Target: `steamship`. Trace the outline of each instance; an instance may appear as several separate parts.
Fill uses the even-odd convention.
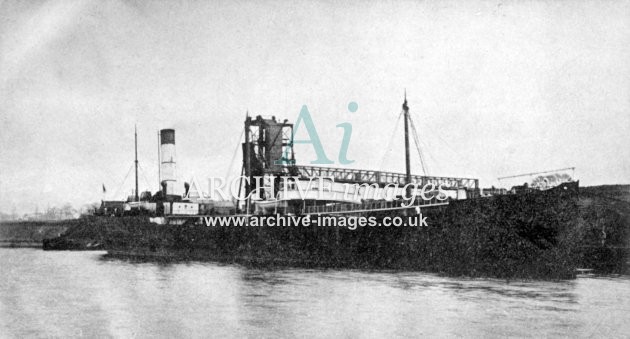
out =
[[[160,189],[154,194],[147,192],[138,193],[137,145],[136,150],[136,188],[126,201],[103,201],[96,214],[109,216],[142,215],[150,216],[153,223],[170,224],[201,223],[200,216],[219,215],[312,214],[357,215],[368,214],[373,210],[412,213],[418,213],[422,210],[443,206],[457,200],[482,199],[500,195],[524,194],[556,190],[571,187],[576,191],[578,184],[570,174],[557,172],[574,168],[526,174],[534,179],[530,182],[507,189],[497,188],[479,189],[479,179],[418,175],[411,174],[409,135],[409,125],[413,126],[406,98],[403,104],[406,173],[402,173],[367,170],[296,165],[292,142],[293,125],[286,120],[279,122],[275,117],[265,118],[259,115],[254,118],[247,115],[244,126],[244,141],[242,145],[243,162],[238,195],[247,199],[222,201],[209,199],[198,184],[178,181],[176,174],[175,147],[175,129],[164,129],[158,132]],[[406,205],[403,198],[417,192],[402,191],[401,188],[411,183],[416,189],[428,186],[432,188],[422,199],[418,198]],[[323,192],[310,180],[323,177],[330,178],[329,189]],[[282,178],[299,178],[287,185]],[[257,182],[256,177],[263,178]]]
[[[437,271],[449,274],[542,277],[567,277],[574,273],[573,243],[569,241],[577,219],[578,182],[570,175],[551,172],[529,173],[531,182],[502,189],[480,189],[478,179],[471,178],[416,175],[411,173],[409,126],[415,132],[405,97],[401,113],[404,118],[405,173],[297,165],[293,149],[293,124],[272,117],[246,116],[241,147],[243,158],[239,196],[247,198],[240,202],[235,200],[219,201],[206,198],[199,186],[177,181],[175,154],[175,130],[165,128],[158,133],[160,190],[153,194],[146,192],[138,194],[136,145],[136,191],[125,201],[103,201],[92,222],[118,222],[125,232],[98,235],[111,253],[140,253],[144,255],[177,256],[234,262],[283,262],[292,265],[315,267],[362,267]],[[204,218],[216,216],[252,216],[269,214],[330,216],[337,218],[364,216],[382,220],[386,217],[423,215],[430,219],[429,227],[374,228],[368,227],[351,230],[341,227],[317,230],[312,228],[272,229],[258,233],[250,228],[205,227]],[[385,192],[392,187],[406,187],[432,187],[423,198],[408,200],[412,189],[392,190],[382,198],[366,199],[364,194],[344,194],[348,189],[363,190],[371,188]],[[331,178],[330,190],[323,192],[308,184],[311,178]],[[43,246],[48,249],[62,248],[71,236],[63,234],[59,239],[46,242]],[[290,185],[283,185],[282,180],[287,177],[298,178]]]

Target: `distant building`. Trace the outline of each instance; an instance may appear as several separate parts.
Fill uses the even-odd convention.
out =
[[[103,200],[100,207],[96,210],[95,215],[115,216],[120,216],[123,214],[125,201],[107,201]]]

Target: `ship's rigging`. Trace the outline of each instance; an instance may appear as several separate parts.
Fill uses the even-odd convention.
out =
[[[405,99],[397,122],[404,116],[405,138],[405,173],[355,169],[296,165],[292,141],[293,125],[285,120],[281,122],[276,121],[275,117],[265,118],[258,116],[254,118],[247,114],[245,121],[245,140],[242,146],[243,158],[242,177],[250,180],[243,180],[239,188],[244,187],[245,196],[249,197],[251,192],[260,189],[264,190],[272,185],[276,188],[272,191],[279,192],[276,182],[269,181],[284,176],[296,177],[300,180],[309,180],[315,177],[332,177],[336,183],[362,184],[375,184],[382,188],[388,184],[401,185],[413,184],[420,186],[431,184],[438,186],[443,185],[445,189],[459,189],[478,190],[478,179],[435,176],[429,176],[425,155],[422,149],[417,127],[410,115],[405,92]],[[422,175],[412,175],[411,170],[410,143],[409,138],[411,133],[422,170]],[[259,176],[263,178],[262,183],[254,184],[254,178]],[[287,160],[280,165],[277,159]],[[393,136],[390,145],[396,135],[397,126]]]

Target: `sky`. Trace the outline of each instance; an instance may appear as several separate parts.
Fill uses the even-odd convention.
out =
[[[404,171],[404,140],[399,116],[405,90],[429,174],[479,178],[482,186],[498,185],[497,177],[576,166],[575,175],[582,185],[629,184],[630,176],[630,1],[347,1],[341,4],[336,1],[161,1],[35,1],[0,1],[0,212],[28,212],[68,202],[76,206],[106,199],[123,198],[133,187],[133,174],[128,174],[134,159],[134,125],[137,125],[141,189],[157,190],[157,131],[162,128],[175,128],[178,174],[183,181],[240,174],[241,154],[234,158],[246,113],[295,121],[303,105],[308,107],[328,157],[335,160],[337,167]],[[354,163],[342,166],[337,160],[343,133],[336,125],[347,122],[353,125],[348,157]],[[316,157],[309,144],[295,147],[298,164],[308,165]],[[422,174],[418,156],[412,147],[412,173]],[[356,113],[347,109],[350,102],[358,103]]]

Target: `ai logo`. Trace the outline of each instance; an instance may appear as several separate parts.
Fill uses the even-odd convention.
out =
[[[318,159],[311,161],[311,164],[334,164],[334,161],[330,160],[326,154],[309,111],[306,105],[304,105],[301,110],[294,126],[291,140],[291,145],[300,144],[312,144]],[[335,125],[343,130],[343,136],[338,155],[338,162],[343,165],[351,164],[355,160],[348,160],[347,153],[352,132],[352,127],[351,123],[346,122]],[[295,140],[296,131],[303,124],[308,135],[308,139],[302,140]],[[350,102],[347,109],[351,112],[356,112],[358,108],[357,102]],[[275,164],[284,164],[285,160],[277,160]],[[288,160],[288,149],[283,158]]]

